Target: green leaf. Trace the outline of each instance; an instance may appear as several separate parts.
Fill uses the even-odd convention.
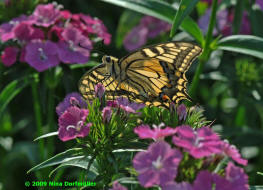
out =
[[[94,61],[89,61],[88,63],[84,64],[73,64],[69,65],[70,69],[73,69],[86,68],[86,67],[89,68],[99,65],[101,63]]]
[[[234,34],[238,34],[239,33],[242,21],[244,8],[245,4],[245,1],[243,0],[238,0],[236,5],[235,8],[234,17],[233,28],[233,32]]]
[[[263,190],[263,186],[250,186],[250,190]]]
[[[187,16],[189,15],[199,1],[200,0],[181,0],[181,2],[178,10],[174,18],[174,19],[170,35],[170,37],[173,37],[175,35],[176,31],[186,17]]]
[[[124,38],[129,31],[137,24],[138,24],[141,18],[141,14],[137,13],[137,14],[132,11],[128,10],[127,10],[123,12],[119,20],[118,27],[116,33],[116,47],[119,48],[122,46]]]
[[[67,162],[65,162],[61,164],[53,170],[50,172],[49,176],[50,178],[53,174],[55,172],[59,169],[60,169],[71,166],[76,167],[77,167],[87,170],[87,169],[89,165],[89,161],[90,163],[91,157],[89,156],[85,156],[85,157],[74,159]],[[95,164],[91,164],[89,171],[90,172],[94,175],[95,178],[98,174],[99,175],[97,168],[93,165]]]
[[[0,117],[1,117],[3,112],[7,106],[15,96],[19,94],[26,86],[30,84],[30,81],[31,75],[29,76],[27,76],[20,79],[15,80],[11,82],[1,91],[0,96]]]
[[[173,19],[175,15],[177,10],[171,5],[165,2],[157,0],[142,0],[138,1],[130,0],[100,0],[109,3],[129,9],[137,12],[155,17],[168,22],[172,24],[173,23]],[[186,17],[183,21],[181,25],[181,28],[187,32],[196,39],[199,43],[203,43],[203,36],[201,31],[197,24],[189,17]]]
[[[32,168],[28,171],[26,172],[28,173],[44,168],[55,165],[68,162],[77,159],[84,158],[85,156],[83,155],[82,148],[74,148],[58,154],[47,160],[39,164]]]
[[[263,38],[249,35],[231,35],[233,36],[226,37],[219,40],[217,45],[218,49],[229,51],[236,52],[253,56],[263,59]]]
[[[58,135],[58,131],[54,132],[48,133],[47,134],[40,136],[33,140],[35,141],[45,138],[52,136],[54,136]]]
[[[263,19],[263,12],[259,7],[253,6],[252,7],[250,10],[249,15],[251,23],[251,26],[253,33],[254,34],[258,36],[263,37],[263,27],[259,24]]]

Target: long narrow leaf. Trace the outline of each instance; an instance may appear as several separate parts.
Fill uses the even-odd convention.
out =
[[[30,169],[27,173],[34,171],[51,166],[68,162],[72,160],[77,159],[84,158],[84,156],[81,148],[74,148],[58,154],[51,158],[41,163]]]
[[[172,24],[173,23],[173,19],[177,11],[173,6],[169,4],[162,1],[156,0],[142,0],[138,1],[130,0],[100,0],[109,3],[129,9],[137,12],[155,17],[168,22]],[[197,24],[189,17],[188,16],[182,21],[181,28],[187,32],[196,39],[199,43],[203,43],[203,36],[201,31]],[[187,26],[191,25],[191,27]]]
[[[178,10],[174,18],[174,19],[170,35],[170,37],[172,37],[174,36],[176,31],[186,17],[187,16],[189,15],[199,1],[200,0],[181,0],[181,2]]]
[[[35,141],[45,138],[53,136],[57,136],[58,134],[57,130],[56,132],[47,133],[47,134],[40,136],[33,140]]]
[[[15,96],[19,94],[30,82],[29,78],[31,78],[31,76],[27,76],[20,79],[15,80],[9,83],[0,93],[0,117],[1,117],[3,112],[7,106]]]
[[[218,49],[226,50],[229,51],[236,52],[253,56],[263,59],[263,38],[249,35],[231,35],[233,36],[226,37],[220,40],[219,41],[217,45],[218,45]]]

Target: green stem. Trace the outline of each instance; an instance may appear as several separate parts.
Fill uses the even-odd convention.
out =
[[[208,31],[207,34],[202,55],[200,57],[200,61],[194,76],[192,84],[189,92],[190,96],[194,99],[196,95],[196,91],[199,84],[200,76],[202,74],[205,63],[206,63],[210,56],[211,51],[210,44],[212,40],[213,36],[213,32],[216,22],[216,16],[218,0],[213,0],[212,7],[212,11],[209,23]]]
[[[33,99],[35,119],[36,123],[37,131],[37,137],[43,135],[42,124],[41,109],[39,97],[38,90],[39,79],[38,76],[39,76],[38,74],[34,74],[33,77],[33,79],[31,83],[32,93]],[[45,158],[45,149],[44,142],[43,140],[39,140],[38,143],[40,155],[40,159],[42,162]]]
[[[55,110],[54,93],[54,88],[50,87],[52,88],[49,88],[48,101],[48,105],[47,103],[48,109],[47,118],[48,128],[48,132],[52,132],[56,130],[58,130],[54,128],[54,118]],[[47,143],[48,157],[51,157],[53,155],[54,151],[54,138],[50,138],[48,142]]]

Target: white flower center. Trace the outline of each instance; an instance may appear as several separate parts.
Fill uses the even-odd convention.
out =
[[[83,126],[83,121],[78,121],[76,125],[77,126],[72,125],[68,125],[66,128],[66,130],[73,129],[74,129],[79,132]]]
[[[162,168],[162,166],[163,166],[161,161],[162,157],[160,156],[158,156],[157,160],[152,162],[152,164],[154,167],[155,168],[158,170]]]
[[[69,49],[72,51],[76,51],[76,47],[73,41],[71,40],[68,41],[69,47]]]
[[[38,50],[40,54],[40,60],[42,60],[43,61],[48,59],[48,58],[45,54],[43,48],[38,48]]]

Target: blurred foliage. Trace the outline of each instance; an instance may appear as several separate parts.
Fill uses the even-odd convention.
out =
[[[204,114],[209,121],[214,121],[214,128],[233,144],[240,148],[243,155],[249,159],[249,165],[245,168],[249,176],[250,185],[262,185],[262,176],[256,172],[262,172],[263,160],[263,97],[263,60],[252,56],[253,52],[248,55],[240,55],[238,48],[236,52],[217,50],[212,52],[209,59],[204,67],[196,94],[195,102],[204,108]],[[37,137],[33,105],[32,100],[31,88],[28,84],[29,74],[33,72],[23,64],[17,64],[9,69],[0,64],[0,90],[1,94],[8,87],[17,89],[23,87],[19,93],[14,95],[8,106],[4,108],[0,98],[0,168],[0,183],[6,190],[23,189],[25,181],[48,180],[73,180],[80,179],[79,173],[84,170],[77,168],[64,169],[48,178],[49,169],[44,169],[42,174],[47,177],[42,179],[39,173],[26,174],[29,168],[43,161],[39,156],[38,144],[32,141]],[[59,0],[58,4],[63,4],[65,9],[68,9],[74,13],[85,13],[102,20],[112,35],[112,43],[108,46],[96,45],[94,49],[105,54],[121,57],[127,54],[122,45],[122,41],[125,35],[139,20],[142,14],[101,1],[95,0],[84,1],[80,0]],[[37,88],[41,95],[40,102],[43,125],[43,134],[54,131],[48,131],[48,107],[46,103],[49,95],[53,98],[55,106],[59,103],[67,93],[77,91],[78,81],[85,71],[101,61],[101,55],[92,54],[93,65],[87,64],[80,67],[62,65],[57,68],[60,72],[58,85],[53,90],[51,95],[46,85],[55,81],[54,76],[47,82],[45,73],[39,73]],[[5,22],[22,14],[29,14],[38,3],[47,1],[33,0],[11,0],[9,5],[4,5],[4,1],[0,1],[0,23]],[[262,25],[258,24],[262,21],[263,13],[258,6],[245,6],[248,12],[253,35],[263,37]],[[70,147],[74,147],[74,142],[63,143],[56,137],[50,137],[53,141],[54,154],[63,152]],[[198,2],[197,7],[191,14],[195,21],[205,12],[206,5]],[[183,31],[177,32],[173,39],[180,40],[193,40],[192,36]],[[194,63],[187,74],[188,81],[192,80],[198,64]],[[169,38],[168,34],[163,34],[160,38],[148,41],[149,44],[162,41],[167,41]],[[234,1],[225,0],[220,6],[230,7]],[[162,2],[173,3],[178,6],[179,1],[168,0]],[[52,127],[56,130],[58,125],[55,121]],[[251,47],[262,49],[251,42]],[[246,0],[246,5],[250,5],[251,1]],[[50,140],[42,139],[45,143]],[[0,44],[0,51],[4,46]],[[19,82],[19,86],[14,85]],[[24,82],[25,77],[28,77]]]

